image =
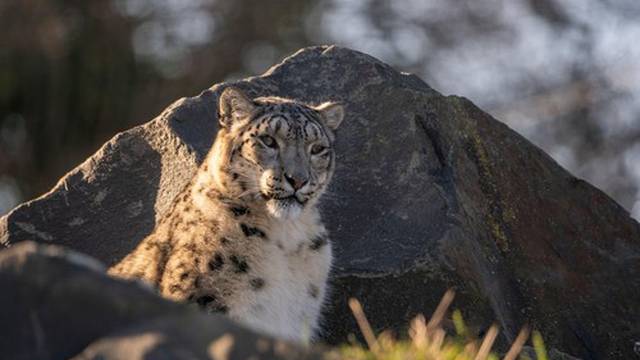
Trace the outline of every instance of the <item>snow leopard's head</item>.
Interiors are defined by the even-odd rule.
[[[317,106],[313,106],[293,100],[276,97],[263,97],[252,99],[236,88],[225,88],[219,99],[219,121],[221,127],[213,149],[222,153],[217,162],[219,174],[240,197],[252,196],[255,200],[264,201],[267,209],[273,216],[283,218],[297,217],[305,207],[315,203],[325,190],[332,176],[335,165],[335,157],[333,146],[336,130],[344,118],[343,105],[329,102]]]

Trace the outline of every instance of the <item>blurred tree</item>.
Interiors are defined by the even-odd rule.
[[[16,178],[27,196],[32,196],[51,186],[57,177],[83,158],[101,142],[118,130],[127,126],[137,79],[140,75],[137,71],[129,37],[132,26],[128,21],[114,12],[107,2],[24,0],[26,1],[4,2],[0,10],[0,21],[3,25],[3,35],[0,39],[0,79],[0,126],[2,130],[0,172]],[[23,131],[24,135],[16,139],[18,131]]]

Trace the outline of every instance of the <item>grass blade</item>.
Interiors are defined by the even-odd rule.
[[[351,310],[356,320],[364,338],[370,350],[376,355],[379,351],[379,347],[376,338],[372,329],[364,313],[361,305],[359,301],[354,298],[350,298],[348,303]]]

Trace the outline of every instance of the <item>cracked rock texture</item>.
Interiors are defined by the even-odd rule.
[[[277,95],[315,103],[334,99],[346,103],[347,118],[339,130],[336,148],[338,163],[332,187],[322,206],[337,256],[332,280],[334,291],[325,312],[325,340],[333,343],[344,341],[349,333],[359,333],[346,304],[349,297],[358,297],[375,329],[392,328],[400,332],[416,313],[431,313],[447,287],[458,290],[454,307],[461,309],[467,321],[480,332],[496,320],[502,328],[500,340],[503,345],[514,339],[520,327],[526,323],[541,330],[550,348],[585,359],[634,357],[634,344],[640,337],[640,227],[621,206],[595,187],[571,175],[537,147],[462,97],[442,95],[413,75],[401,73],[372,57],[350,50],[333,46],[302,49],[263,75],[234,83],[254,96]],[[0,241],[7,246],[25,240],[66,246],[112,264],[124,257],[151,229],[207,152],[216,132],[216,99],[226,84],[218,84],[194,97],[179,99],[153,121],[119,134],[86,161],[61,179],[51,192],[16,209],[0,220]]]

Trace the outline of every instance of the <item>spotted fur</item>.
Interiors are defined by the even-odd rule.
[[[332,259],[331,246],[317,208],[317,202],[329,183],[335,167],[334,132],[343,118],[342,105],[327,103],[314,107],[296,101],[275,97],[249,99],[238,89],[226,88],[219,98],[219,113],[220,129],[211,150],[193,178],[158,223],[154,231],[130,254],[109,270],[111,275],[127,278],[140,278],[153,286],[164,296],[174,300],[192,302],[209,311],[222,312],[256,330],[290,340],[301,341],[317,333],[320,309],[327,293],[327,278]]]

